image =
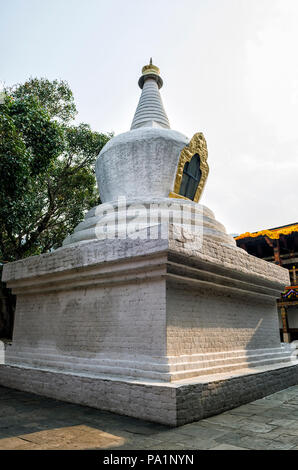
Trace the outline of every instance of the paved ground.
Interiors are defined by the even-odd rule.
[[[89,408],[57,401],[22,392],[0,387],[0,449],[116,449],[121,450],[146,449],[150,450],[177,449],[293,449],[298,450],[298,385],[270,396],[216,416],[177,428],[172,428]]]

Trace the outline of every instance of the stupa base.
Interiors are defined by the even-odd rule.
[[[48,254],[33,257],[4,265],[3,279],[17,296],[17,302],[12,345],[6,345],[4,364],[0,366],[0,384],[66,401],[77,403],[174,426],[201,419],[298,383],[298,367],[292,360],[291,348],[280,345],[276,299],[288,280],[288,272],[284,269],[249,255],[239,248],[178,230],[170,225],[166,237],[159,239],[113,239],[84,242],[67,246]]]
[[[185,380],[178,383],[164,383],[103,376],[79,375],[61,372],[23,367],[0,365],[0,385],[41,395],[52,398],[95,408],[171,426],[179,426],[211,416],[263,397],[298,383],[298,364],[274,366],[243,370],[233,374],[218,374],[211,376],[204,376],[191,380]]]

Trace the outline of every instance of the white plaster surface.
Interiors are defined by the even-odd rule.
[[[176,229],[182,229],[196,234],[202,242],[204,238],[236,247],[236,243],[233,237],[227,234],[224,226],[216,220],[212,211],[205,206],[186,200],[171,198],[136,198],[128,200],[111,202],[99,205],[91,209],[86,215],[85,220],[76,227],[73,233],[64,240],[63,244],[64,246],[82,241],[109,238],[137,238],[138,236],[146,238],[157,238],[163,235],[158,231],[157,226],[175,225]],[[146,227],[151,229],[145,233]],[[166,238],[169,229],[166,229]],[[138,235],[138,229],[141,233]]]
[[[170,128],[170,124],[163,105],[157,83],[155,79],[151,78],[145,78],[144,84],[139,102],[132,122],[131,129],[135,129],[141,127],[159,127]]]

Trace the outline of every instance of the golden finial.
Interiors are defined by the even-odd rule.
[[[157,83],[160,89],[163,84],[163,82],[160,76],[160,71],[158,67],[154,65],[152,61],[152,57],[151,57],[148,65],[145,65],[142,69],[142,75],[139,80],[138,85],[139,83],[140,88],[143,88],[144,82],[146,78],[153,78]]]
[[[160,71],[158,67],[154,65],[153,66],[152,60],[152,56],[150,59],[149,65],[145,65],[142,69],[142,74],[148,74],[153,73],[159,75],[160,73]]]

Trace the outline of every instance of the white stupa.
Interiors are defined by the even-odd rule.
[[[159,93],[162,82],[158,68],[151,63],[144,67],[139,83],[142,93],[130,131],[112,138],[100,152],[96,165],[96,173],[102,204],[89,211],[85,219],[65,241],[63,246],[54,252],[6,264],[3,270],[3,279],[17,296],[17,302],[12,345],[5,350],[5,363],[0,366],[0,384],[55,398],[175,426],[218,413],[298,383],[298,366],[291,356],[292,351],[280,343],[276,299],[289,280],[288,270],[249,255],[238,247],[210,210],[198,203],[208,175],[207,148],[203,134],[197,133],[190,139],[171,129]]]

